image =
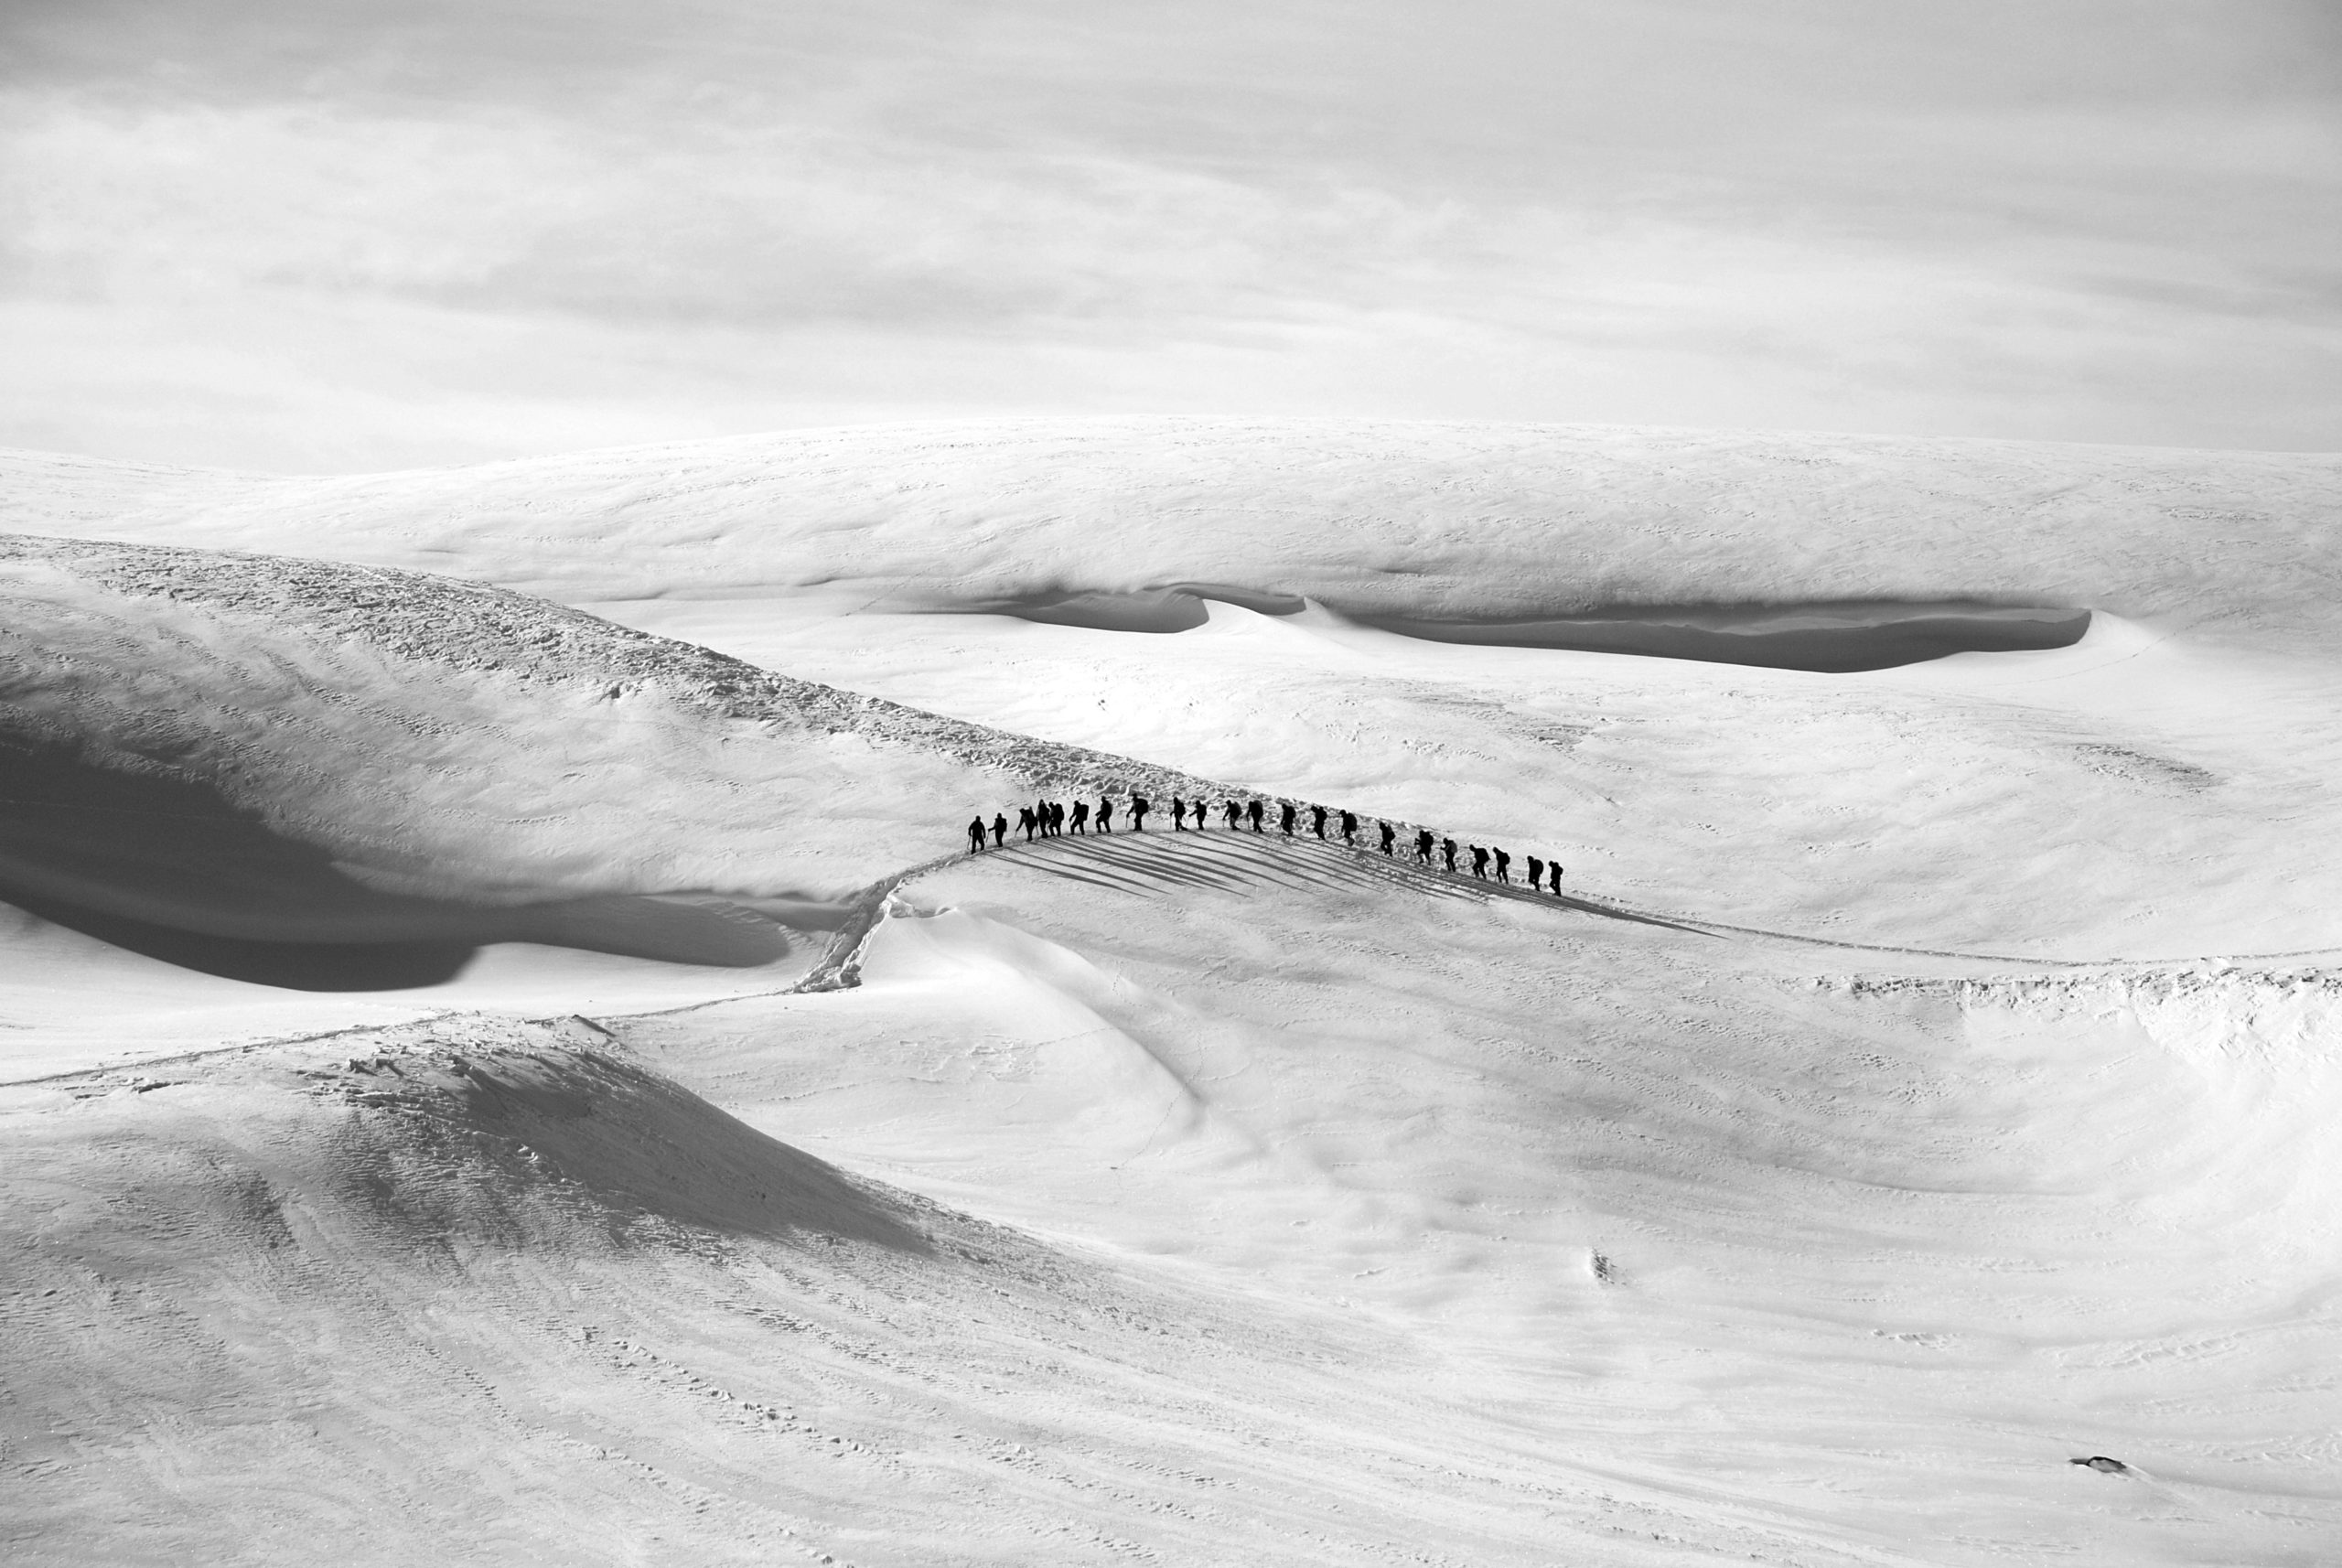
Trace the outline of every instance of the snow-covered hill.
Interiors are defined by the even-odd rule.
[[[844,899],[950,845],[962,811],[1046,792],[1198,792],[1184,775],[948,719],[785,676],[526,596],[459,580],[278,557],[0,535],[1,795],[8,803],[0,878],[14,892],[210,935],[278,941],[548,940],[704,962],[764,962],[786,946],[739,898],[785,919],[834,927]]]
[[[1526,427],[1133,420],[824,431],[395,476],[263,479],[16,454],[0,472],[0,744],[13,917],[0,926],[0,1434],[12,1552],[28,1560],[307,1560],[323,1538],[353,1561],[1334,1563],[2324,1563],[2342,1554],[2335,1204],[2342,1174],[2342,617],[2336,457]],[[2034,606],[2062,631],[1939,659],[1781,668],[1552,648],[1516,625],[1637,607],[1653,647]],[[1156,793],[1322,800],[1366,815],[1367,848],[1222,830],[1066,839],[955,859],[965,819],[1036,792],[1136,784]],[[1378,817],[1563,863],[1566,899],[1448,877],[1371,848]]]

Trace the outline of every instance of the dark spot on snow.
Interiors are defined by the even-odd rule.
[[[1125,593],[1087,592],[1009,601],[993,607],[993,611],[1037,622],[1122,632],[1176,633],[1204,626],[1209,618],[1202,600],[1189,594],[1166,589]]]
[[[1027,596],[970,607],[1043,623],[1104,630],[1164,634],[1195,629],[1208,622],[1207,600],[1229,603],[1265,616],[1295,615],[1305,607],[1305,601],[1296,596],[1217,583],[1182,582],[1163,586],[1130,591],[1096,590]]]
[[[1408,636],[1445,642],[1638,655],[1836,673],[1894,668],[1958,653],[2035,650],[2071,646],[2086,634],[2091,616],[2087,609],[1995,605],[1972,601],[1832,601],[1786,605],[1701,605],[1616,607],[1552,617],[1499,619],[1444,619],[1351,612],[1360,623]]]
[[[2122,1461],[2104,1455],[2069,1458],[2069,1464],[2090,1468],[2107,1474],[2129,1474],[2130,1467]]]
[[[1262,615],[1284,616],[1300,613],[1306,606],[1306,601],[1298,595],[1258,590],[1226,584],[1198,582],[1181,582],[1167,585],[1171,591],[1185,593],[1198,598],[1230,603]]]
[[[2220,782],[2218,775],[2196,765],[2108,744],[2086,744],[2077,748],[2084,766],[2094,771],[2146,785],[2191,791],[2207,789]]]

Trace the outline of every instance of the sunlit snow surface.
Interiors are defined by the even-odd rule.
[[[1562,858],[1573,889],[1679,926],[1606,918],[1277,835],[1147,832],[942,863],[893,890],[845,988],[802,992],[821,933],[768,968],[710,969],[502,942],[437,985],[317,993],[197,973],[26,916],[1,929],[1,1458],[12,1561],[357,1560],[937,1563],[2326,1563],[2342,1556],[2342,933],[2331,459],[1799,439],[1546,432],[1451,429],[1187,424],[837,434],[414,476],[268,482],[20,463],[9,515],[27,532],[309,554],[479,576],[783,672],[956,719]],[[400,744],[328,700],[314,725],[355,776],[301,800],[361,801],[351,840],[501,866],[682,865],[609,886],[781,892],[949,857],[971,811],[833,757],[852,832],[809,822],[783,736],[691,728],[670,778],[583,703],[532,717],[526,683],[490,671],[457,686],[489,757],[461,834],[363,787]],[[1369,616],[1504,617],[1762,598],[2007,597],[2097,611],[2079,644],[1842,675],[1419,639],[1362,624]],[[1168,632],[1038,623],[968,606],[1189,583],[1294,596]],[[416,714],[442,689],[360,638],[315,668],[379,699],[377,665]],[[963,757],[934,756],[924,789],[982,787]],[[418,775],[462,779],[463,725]]]

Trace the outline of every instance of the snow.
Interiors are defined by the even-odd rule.
[[[2341,1552],[2342,1004],[2332,457],[1588,429],[1134,421],[825,431],[410,475],[283,480],[15,456],[1,562],[12,886],[32,911],[0,923],[0,1447],[12,1561],[386,1561],[992,1563],[2325,1563]],[[1901,600],[2091,611],[2079,642],[1835,673],[1434,639],[1389,628],[1662,607]],[[1507,892],[1278,832],[1124,833],[955,855],[967,814],[1111,780],[1322,801],[1562,860],[1569,899]],[[393,934],[430,961],[339,990],[264,983],[235,953]],[[726,954],[639,933],[758,930],[786,950]]]
[[[2330,626],[2339,575],[2329,543],[2342,458],[2329,455],[2172,451],[1984,441],[1564,426],[1349,421],[1128,419],[882,425],[794,432],[381,476],[261,478],[16,453],[0,461],[0,510],[23,532],[295,553],[453,573],[575,603],[630,597],[795,598],[902,609],[997,605],[1082,591],[1123,592],[1196,581],[1309,596],[1344,611],[1468,620],[1559,614],[1607,605],[1975,598],[2085,607],[2264,638]]]

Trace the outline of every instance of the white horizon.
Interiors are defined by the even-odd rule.
[[[908,0],[854,11],[413,3],[353,16],[274,3],[21,6],[0,27],[0,319],[14,373],[0,379],[0,446],[272,472],[381,470],[755,432],[938,419],[1142,415],[1322,416],[1791,430],[2292,451],[2342,448],[2342,292],[2332,280],[2342,174],[2342,26],[2309,5],[2153,0],[2043,8],[1995,4],[1902,12],[1810,0],[1752,11],[1706,1],[1443,7],[1435,26],[1400,7],[1178,5],[1067,16],[1037,5],[970,12]]]

